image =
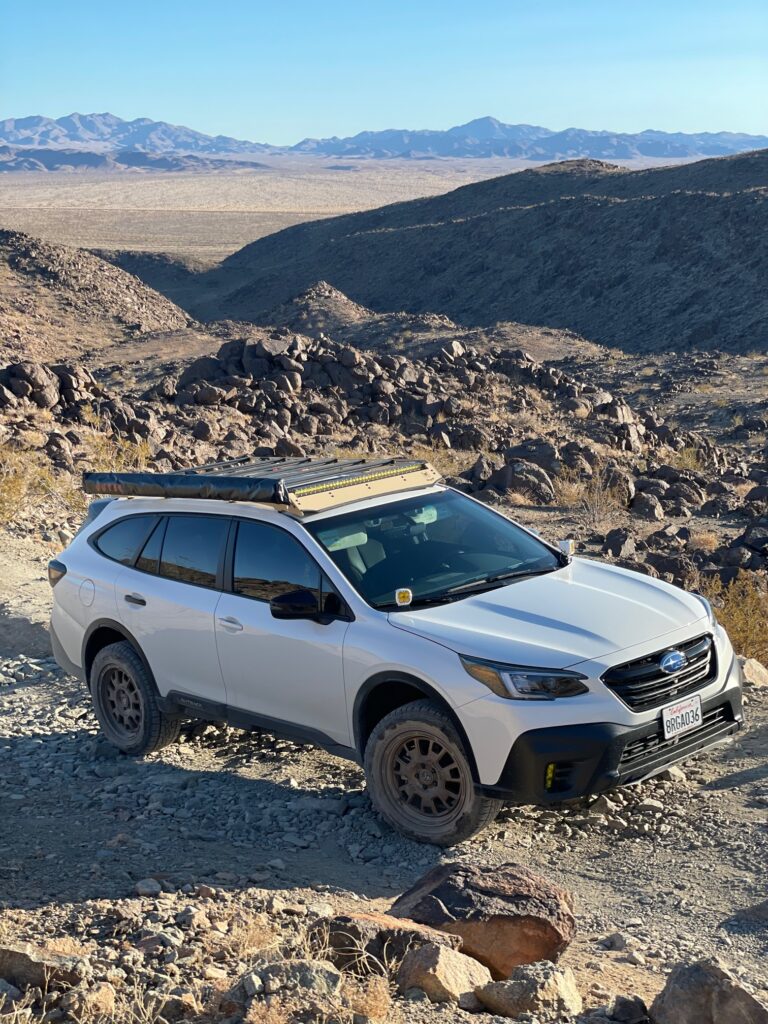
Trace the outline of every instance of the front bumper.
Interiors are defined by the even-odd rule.
[[[605,723],[580,724],[532,730],[522,733],[513,744],[498,781],[493,785],[477,785],[478,790],[487,795],[518,803],[547,804],[605,791],[619,785],[640,781],[693,754],[716,745],[743,728],[740,667],[735,659],[728,688],[702,703],[703,723],[698,729],[673,740],[664,740],[660,719],[636,727]],[[738,677],[738,685],[734,685],[733,673]]]

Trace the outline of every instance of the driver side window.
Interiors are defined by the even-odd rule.
[[[254,521],[239,521],[235,545],[233,571],[233,590],[235,594],[263,601],[269,601],[286,593],[297,590],[310,590],[320,599],[321,575],[319,566],[298,542],[284,530]]]

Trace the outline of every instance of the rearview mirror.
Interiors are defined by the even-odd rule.
[[[316,592],[303,589],[298,589],[278,596],[270,600],[270,608],[272,616],[278,619],[316,619],[320,614],[319,600]]]

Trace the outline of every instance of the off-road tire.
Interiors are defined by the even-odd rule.
[[[376,810],[393,828],[410,839],[443,847],[453,846],[482,831],[495,819],[503,802],[484,796],[475,790],[470,763],[464,744],[450,716],[431,700],[414,701],[398,708],[379,721],[372,731],[365,747],[364,764],[370,797]]]
[[[90,690],[96,716],[102,731],[107,740],[126,754],[140,756],[154,752],[176,741],[181,727],[181,721],[162,712],[153,681],[134,647],[126,641],[106,646],[96,655],[90,673]]]

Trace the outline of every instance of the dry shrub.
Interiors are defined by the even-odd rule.
[[[373,976],[365,979],[350,977],[345,977],[342,989],[342,998],[344,1006],[354,1015],[358,1015],[376,1021],[385,1021],[388,1017],[392,1001],[389,985],[386,979],[380,976]]]
[[[293,1011],[298,1008],[291,1007],[281,1000],[274,1000],[268,1004],[253,1000],[243,1020],[245,1024],[291,1024],[296,1018]]]
[[[763,581],[753,574],[742,570],[732,582],[725,587],[718,576],[703,578],[699,584],[699,589],[712,603],[718,618],[727,631],[736,652],[744,657],[756,659],[768,664],[768,592]]]
[[[678,469],[695,472],[706,468],[706,459],[701,449],[695,446],[687,446],[670,456],[669,464]]]
[[[223,949],[229,956],[246,961],[276,946],[279,942],[279,937],[266,915],[253,916],[242,914],[231,920],[228,932],[218,937],[215,932],[208,933],[219,950]]]
[[[692,531],[689,542],[689,547],[708,553],[713,552],[719,545],[719,539],[717,533],[712,530],[701,530],[697,531]]]
[[[625,507],[625,502],[621,489],[614,483],[611,469],[605,465],[600,465],[595,468],[591,477],[583,477],[578,472],[565,467],[554,480],[556,501],[572,510],[579,525],[592,532],[600,532],[615,525]]]
[[[45,496],[52,482],[52,473],[49,464],[41,452],[31,449],[23,449],[7,443],[0,446],[0,525],[7,525],[28,514],[30,506],[36,504]]]

